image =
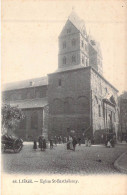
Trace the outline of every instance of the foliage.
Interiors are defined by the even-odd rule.
[[[16,106],[11,106],[7,104],[3,104],[5,105],[2,105],[2,114],[1,112],[2,118],[2,133],[7,132],[10,130],[12,131],[15,130],[15,129],[20,121],[24,118],[24,115],[21,109],[20,109]]]

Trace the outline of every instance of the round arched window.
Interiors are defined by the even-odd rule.
[[[66,57],[64,55],[63,60],[63,64],[66,64]]]

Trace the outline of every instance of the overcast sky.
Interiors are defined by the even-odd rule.
[[[103,65],[104,77],[120,91],[127,90],[127,19],[127,3],[123,1],[105,1],[101,0],[91,1],[54,1],[32,0],[3,0],[2,3],[2,82],[5,83],[39,77],[43,76],[56,70],[58,65],[58,37],[73,7],[78,16],[85,21],[87,32],[90,32],[97,41],[99,41],[101,46],[103,59]]]

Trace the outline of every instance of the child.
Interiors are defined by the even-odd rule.
[[[108,141],[107,146],[109,148],[111,148],[111,145],[110,141]]]
[[[37,147],[37,143],[35,139],[34,142],[33,148],[36,152]]]

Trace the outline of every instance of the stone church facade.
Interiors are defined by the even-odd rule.
[[[19,85],[15,83],[5,88],[3,94],[4,100],[12,105],[19,105],[27,115],[25,125],[19,132],[25,132],[24,134],[25,140],[30,133],[30,136],[37,136],[42,133],[46,136],[67,136],[73,129],[78,137],[82,137],[88,134],[91,138],[98,131],[102,132],[109,131],[114,131],[117,135],[119,122],[118,113],[118,103],[117,96],[118,90],[109,83],[103,76],[103,71],[102,56],[99,43],[94,40],[91,35],[88,35],[85,27],[85,23],[78,17],[73,10],[68,19],[60,34],[59,39],[58,69],[54,73],[48,74],[47,78],[42,78],[25,81],[25,86],[22,81]],[[20,100],[16,100],[17,96],[16,93],[21,95]],[[8,94],[12,94],[13,98],[11,99],[11,95]],[[30,93],[28,98],[29,91]]]

